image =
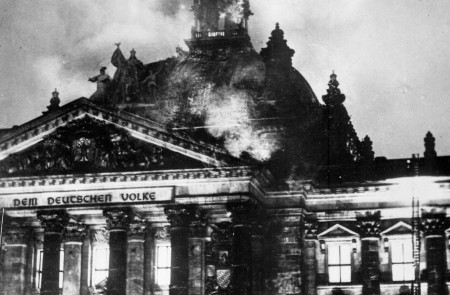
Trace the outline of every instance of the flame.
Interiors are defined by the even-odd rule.
[[[247,92],[228,87],[223,87],[210,94],[210,103],[206,110],[206,119],[205,123],[210,134],[217,138],[222,137],[225,139],[225,148],[234,156],[239,157],[243,152],[247,152],[254,158],[261,161],[269,160],[273,152],[277,151],[279,144],[275,135],[270,133],[266,133],[256,126],[252,117],[252,111],[255,107],[251,95]]]
[[[227,12],[230,16],[230,20],[237,24],[239,24],[241,23],[244,16],[243,14],[244,12],[244,8],[243,4],[244,4],[243,0],[239,0],[235,2],[234,2],[227,7],[226,10],[226,14]]]

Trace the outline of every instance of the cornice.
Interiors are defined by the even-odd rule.
[[[0,136],[0,160],[5,158],[12,153],[18,152],[42,140],[43,137],[69,122],[87,116],[110,123],[127,130],[134,137],[146,141],[150,141],[158,145],[186,155],[214,166],[224,166],[228,160],[237,160],[229,155],[225,150],[216,146],[193,140],[183,133],[164,129],[162,125],[150,120],[140,117],[136,115],[110,108],[98,106],[85,98],[81,98],[64,106],[59,110],[39,117],[20,126],[15,128],[2,138]]]
[[[252,177],[261,178],[265,177],[256,170],[245,166],[243,167],[209,168],[201,169],[177,170],[168,170],[141,172],[126,172],[90,174],[74,175],[65,175],[43,176],[4,178],[0,178],[0,188],[29,187],[37,187],[79,184],[112,183],[120,183],[158,181],[170,181],[175,182],[181,180],[191,180],[236,178],[250,178]]]

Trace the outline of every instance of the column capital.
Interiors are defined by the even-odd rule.
[[[211,239],[214,243],[225,243],[230,244],[232,243],[233,235],[233,230],[231,222],[219,222],[221,223],[212,224],[208,225],[211,227],[212,231],[210,235]]]
[[[172,227],[189,227],[192,223],[192,222],[200,217],[200,213],[197,207],[192,205],[185,205],[181,206],[169,206],[164,209],[164,212],[167,216],[167,218]]]
[[[368,211],[363,215],[357,216],[357,227],[359,228],[360,232],[362,238],[366,238],[379,237],[380,235],[381,212],[380,211],[372,212]]]
[[[305,218],[304,223],[304,231],[305,239],[311,240],[315,240],[317,239],[318,223],[317,219],[311,218]]]
[[[64,233],[64,237],[66,242],[82,242],[84,238],[86,235],[86,226],[80,223],[70,222],[65,227]]]
[[[105,209],[103,210],[103,214],[107,219],[107,223],[109,231],[110,230],[120,229],[121,230],[125,230],[127,229],[132,218],[133,213],[132,213],[131,209],[126,207],[127,208],[111,208]]]
[[[424,210],[422,210],[421,222],[421,226],[425,236],[436,235],[438,235],[443,236],[446,228],[447,223],[446,220],[446,212],[443,210],[439,211],[435,210],[432,210],[428,212]]]
[[[255,216],[254,211],[259,209],[256,204],[250,201],[245,201],[247,202],[241,202],[231,203],[227,204],[227,210],[231,212],[231,215],[232,223],[236,225],[250,224],[252,222],[252,218]]]
[[[3,235],[3,241],[6,245],[19,244],[27,244],[29,240],[32,236],[32,231],[30,227],[18,225],[11,225],[7,227],[6,227],[4,232]]]
[[[37,218],[40,220],[46,234],[49,233],[57,233],[59,234],[63,232],[65,226],[68,222],[69,221],[69,217],[67,213],[63,210],[55,210],[51,211],[41,211],[37,213]]]
[[[158,240],[166,240],[170,239],[170,227],[166,226],[164,227],[157,227],[149,229],[150,233]]]
[[[146,231],[147,224],[145,220],[135,218],[130,222],[128,232],[128,239],[131,240],[144,240]]]
[[[109,231],[105,228],[96,228],[92,229],[91,227],[90,232],[90,237],[91,243],[108,244],[109,242]]]

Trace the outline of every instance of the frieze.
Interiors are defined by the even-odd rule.
[[[21,198],[16,195],[12,198],[3,198],[0,202],[0,206],[12,208],[12,207],[19,208],[29,207],[28,208],[44,206],[71,206],[120,203],[151,203],[159,201],[170,201],[173,197],[173,187],[159,187],[161,188],[141,189],[136,189],[101,191],[96,191],[85,193],[79,191],[78,193],[68,192],[69,193],[56,192],[29,194],[25,197]]]
[[[172,180],[177,179],[181,180],[192,179],[229,178],[234,178],[251,177],[255,172],[249,167],[236,167],[234,168],[195,169],[187,169],[176,172],[162,172],[158,171],[135,174],[128,176],[122,173],[119,175],[113,174],[109,174],[82,176],[53,176],[42,179],[38,177],[20,178],[6,178],[0,179],[0,188],[25,187],[36,187],[75,184],[98,183],[130,182]]]

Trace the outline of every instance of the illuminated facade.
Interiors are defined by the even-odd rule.
[[[447,294],[450,260],[450,227],[446,217],[450,199],[450,157],[438,157],[434,149],[434,139],[430,132],[425,136],[425,156],[392,160],[375,158],[369,136],[359,140],[344,106],[345,95],[340,92],[337,77],[333,72],[321,105],[301,74],[291,66],[294,50],[289,48],[278,23],[262,53],[254,52],[247,33],[250,8],[248,1],[194,0],[195,21],[191,38],[186,41],[190,52],[178,49],[178,57],[144,65],[133,51],[127,60],[118,46],[112,57],[112,64],[118,68],[112,78],[103,70],[89,81],[97,83],[97,91],[89,98],[80,98],[59,107],[59,93],[55,90],[48,109],[43,115],[17,127],[0,131],[0,207],[2,211],[1,294],[147,294],[303,294],[307,295],[368,294]],[[239,124],[228,124],[227,117],[240,118]]]

